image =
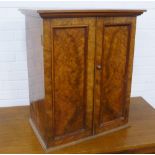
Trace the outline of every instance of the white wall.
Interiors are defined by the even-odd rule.
[[[26,58],[25,35],[25,22],[24,17],[18,10],[18,8],[32,8],[40,8],[63,9],[105,9],[103,8],[112,9],[147,9],[147,12],[142,15],[138,17],[137,24],[137,28],[135,50],[134,69],[133,73],[132,92],[132,96],[142,96],[155,107],[155,2],[103,2],[99,1],[93,2],[88,1],[60,2],[56,2],[0,2],[0,66],[0,107],[10,106],[23,105],[29,104],[28,91],[28,86],[27,69]]]
[[[28,86],[27,69],[26,58],[25,37],[25,29],[24,16],[20,14],[18,10],[15,7],[14,9],[8,8],[0,8],[0,106],[7,106],[22,105],[27,104],[29,103],[28,96]]]

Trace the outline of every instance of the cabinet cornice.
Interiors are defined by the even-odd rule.
[[[22,9],[21,12],[27,15],[35,16],[36,13],[40,13],[38,14],[43,18],[54,18],[71,17],[93,17],[91,16],[96,17],[96,16],[99,17],[121,17],[125,16],[128,17],[132,16],[130,17],[135,17],[144,13],[147,10],[33,10],[29,11],[31,10]]]

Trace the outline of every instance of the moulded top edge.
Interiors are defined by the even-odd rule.
[[[109,17],[126,16],[136,16],[140,15],[146,11],[147,10],[47,10],[49,9],[45,10],[34,10],[23,9],[19,10],[24,14],[29,15],[34,15],[34,12],[39,14],[42,18],[63,17],[81,17],[98,16]]]

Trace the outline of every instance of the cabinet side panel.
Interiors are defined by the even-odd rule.
[[[43,48],[41,39],[42,37],[42,19],[38,17],[28,17],[30,16],[26,17],[26,30],[27,48],[27,52],[28,70],[29,86],[30,102],[41,100],[45,97],[44,88],[44,76],[43,57]]]
[[[32,120],[39,132],[43,139],[45,138],[45,129],[44,124],[45,114],[43,100],[45,95],[44,90],[44,76],[43,57],[43,48],[41,44],[42,26],[42,19],[38,17],[26,16],[26,37],[27,57],[28,73],[29,89],[30,109],[31,120]]]

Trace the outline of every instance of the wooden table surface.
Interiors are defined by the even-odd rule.
[[[155,111],[145,100],[140,97],[136,97],[131,99],[130,113],[129,124],[130,126],[128,128],[95,138],[78,144],[55,151],[49,153],[151,153],[155,152]],[[0,153],[45,153],[34,134],[29,124],[29,106],[20,106],[22,107],[0,108]]]

